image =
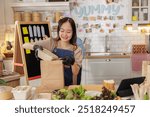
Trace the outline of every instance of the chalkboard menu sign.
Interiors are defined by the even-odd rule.
[[[15,66],[23,66],[23,70],[25,75],[27,78],[27,80],[31,80],[35,79],[40,78],[41,73],[40,70],[40,60],[38,60],[35,56],[35,52],[31,50],[21,48],[24,43],[33,43],[37,41],[43,40],[45,36],[51,37],[49,28],[50,26],[51,25],[47,22],[17,22],[16,25],[17,30],[16,31],[15,46],[19,46],[20,47],[15,47],[18,49],[15,49],[15,58],[14,62]],[[24,64],[19,63],[18,62],[22,62]],[[19,58],[23,60],[20,61]],[[17,52],[20,51],[19,53]]]

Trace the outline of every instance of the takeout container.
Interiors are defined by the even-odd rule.
[[[15,100],[24,100],[28,99],[31,95],[31,91],[32,87],[30,86],[18,86],[12,89],[12,91],[13,95]]]

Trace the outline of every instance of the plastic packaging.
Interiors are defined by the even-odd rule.
[[[12,91],[13,95],[15,100],[24,100],[28,99],[31,95],[31,91],[32,87],[30,86],[18,86],[12,89]]]

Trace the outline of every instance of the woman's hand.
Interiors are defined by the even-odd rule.
[[[72,56],[66,56],[60,59],[63,60],[63,64],[66,65],[70,66],[74,64],[75,60],[76,59]]]

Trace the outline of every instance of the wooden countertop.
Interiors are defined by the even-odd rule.
[[[109,55],[105,56],[106,55],[102,56],[93,56],[95,55],[89,56],[87,56],[84,58],[89,59],[101,59],[114,58],[130,58],[131,56],[131,54],[128,54],[124,55],[111,55],[107,56]]]

